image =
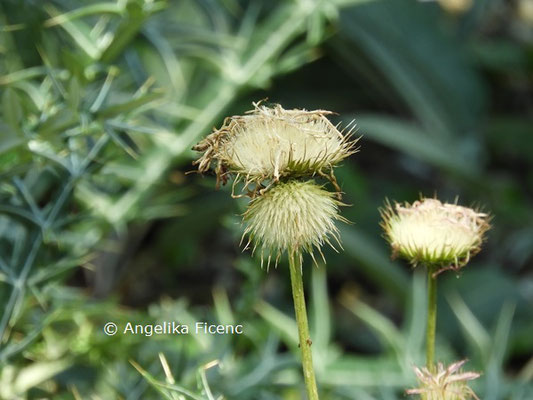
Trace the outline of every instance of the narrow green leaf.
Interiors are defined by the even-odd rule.
[[[511,331],[513,319],[516,307],[514,304],[506,303],[502,306],[497,322],[495,332],[493,338],[493,342],[491,358],[491,362],[498,366],[499,369],[502,366],[509,342],[509,338]]]
[[[163,388],[164,384],[158,381],[155,377],[150,374],[134,361],[130,359],[130,362],[132,365],[143,377],[155,390],[165,398],[169,400],[173,400],[172,395],[168,391]],[[193,398],[195,397],[190,396]]]
[[[13,130],[19,134],[22,134],[21,123],[23,113],[19,98],[17,94],[14,90],[10,88],[6,88],[2,96],[2,106],[3,116],[5,121]]]
[[[486,356],[489,352],[491,343],[490,336],[486,330],[457,293],[447,296],[447,299],[454,313],[458,319],[467,337],[471,343],[473,343],[479,352],[482,358]]]
[[[500,399],[502,395],[502,368],[506,351],[507,351],[513,318],[515,310],[515,305],[506,302],[502,307],[498,318],[494,335],[492,339],[489,351],[489,360],[486,367],[486,372],[487,376],[485,393],[486,392],[485,400],[493,400]]]
[[[149,384],[153,387],[162,395],[169,400],[174,400],[169,390],[171,390],[189,397],[190,399],[195,400],[205,400],[204,396],[197,395],[182,387],[177,385],[173,385],[164,383],[159,381],[134,361],[130,359],[130,362],[135,369],[146,379]]]
[[[68,161],[64,158],[56,154],[48,142],[44,141],[36,140],[32,140],[28,142],[28,147],[30,151],[36,154],[46,158],[50,160],[59,165],[71,173],[73,172],[72,168]]]
[[[39,126],[38,131],[39,134],[45,136],[62,134],[66,130],[75,126],[79,123],[79,117],[76,112],[69,108],[60,108],[55,114],[50,117],[43,123]]]
[[[63,21],[59,24],[73,39],[81,50],[91,58],[94,60],[99,59],[101,52],[99,48],[94,44],[94,40],[90,34],[90,28],[87,24],[80,20],[76,20],[72,21],[64,18]],[[45,5],[44,8],[53,18],[59,18],[62,14],[54,7],[50,5]]]
[[[342,304],[355,315],[363,321],[367,325],[378,334],[384,346],[389,348],[397,357],[400,363],[403,361],[404,342],[404,338],[402,334],[395,325],[391,321],[376,310],[361,301],[346,294],[341,299]]]
[[[22,197],[30,208],[31,212],[37,220],[41,221],[41,225],[43,221],[43,215],[41,211],[37,205],[37,203],[30,192],[25,183],[16,176],[13,181],[14,185],[18,190]]]
[[[188,83],[184,75],[183,68],[170,43],[155,30],[150,29],[146,29],[146,37],[150,40],[153,45],[159,56],[162,61],[162,65],[156,61],[158,57],[149,57],[150,59],[145,62],[152,72],[156,68],[157,68],[156,72],[165,71],[155,76],[159,84],[163,82],[167,81],[172,85],[173,89],[178,96],[184,91]]]
[[[416,365],[422,361],[422,357],[425,339],[426,319],[427,313],[426,306],[427,302],[426,295],[426,287],[425,283],[426,277],[425,271],[421,270],[417,270],[413,273],[411,293],[406,311],[405,325],[403,330],[406,338],[406,342],[405,353],[409,363],[416,362]]]
[[[91,112],[97,112],[101,107],[108,95],[111,88],[111,85],[114,79],[119,73],[119,69],[115,67],[110,67],[106,78],[95,100],[91,106],[90,109]]]
[[[444,139],[438,140],[425,132],[418,126],[410,122],[383,115],[360,114],[355,117],[359,132],[366,138],[368,138],[425,162],[436,167],[442,168],[449,171],[470,179],[475,180],[479,173],[479,166],[465,159],[460,153],[455,150],[459,143],[446,142]],[[346,121],[351,121],[353,116],[346,116]]]
[[[329,307],[329,299],[326,278],[326,265],[321,265],[317,268],[313,268],[312,277],[312,296],[313,326],[313,345],[325,352],[330,342],[331,330],[331,319]]]
[[[136,146],[134,141],[124,132],[121,133],[115,132],[115,130],[106,124],[104,127],[105,132],[109,135],[111,139],[129,155],[134,159],[137,159],[138,155],[139,155],[137,146]]]
[[[361,58],[372,60],[373,71],[369,71],[385,80],[392,88],[391,95],[401,98],[406,103],[430,136],[446,138],[458,137],[472,128],[478,121],[482,92],[478,78],[461,54],[461,41],[445,35],[439,27],[437,14],[419,2],[406,6],[401,2],[389,1],[371,2],[361,7],[354,7],[341,14],[339,40],[346,41],[353,50],[341,55],[355,70]],[[363,57],[357,57],[357,51],[363,52]]]
[[[0,204],[0,214],[6,214],[17,217],[20,217],[35,224],[37,227],[41,227],[41,221],[37,218],[30,212],[22,208],[17,207],[6,204]]]
[[[154,91],[129,101],[123,103],[110,106],[99,111],[98,114],[101,118],[112,118],[118,116],[119,114],[131,112],[140,107],[160,99],[164,96],[164,93],[160,91]]]
[[[213,290],[213,297],[215,309],[218,321],[222,324],[233,324],[235,320],[227,294],[225,290],[221,286],[216,286]]]
[[[60,25],[71,21],[91,15],[114,14],[119,14],[122,12],[122,8],[116,3],[103,2],[85,6],[74,10],[57,15],[45,21],[44,24],[45,27],[52,27],[56,25]]]
[[[306,44],[301,44],[292,48],[281,56],[279,61],[275,65],[277,75],[278,74],[286,74],[296,70],[302,66],[318,59],[322,55],[320,51],[315,48],[311,48]]]
[[[256,304],[255,309],[257,313],[277,330],[281,335],[286,343],[294,348],[298,347],[298,332],[296,323],[294,320],[264,301],[261,301]]]
[[[358,356],[346,355],[338,360],[330,364],[321,377],[321,383],[333,386],[366,387],[396,387],[404,390],[410,382],[398,368],[397,361],[392,358],[362,357]]]
[[[0,119],[0,154],[5,153],[25,143],[25,139],[16,133],[11,126],[4,123]]]
[[[69,107],[73,110],[78,110],[81,102],[82,95],[82,91],[81,86],[79,81],[76,77],[72,77],[69,82],[68,87],[68,95],[67,99]]]
[[[39,66],[20,70],[0,77],[0,85],[9,85],[19,81],[27,80],[35,78],[41,76],[46,75],[48,71],[47,67],[43,66]]]
[[[117,28],[112,41],[102,54],[101,59],[104,62],[112,62],[135,37],[138,33],[146,20],[150,15],[150,13],[144,10],[142,6],[138,3],[132,2],[128,2],[126,7],[127,9],[127,15],[122,20]]]
[[[357,267],[365,273],[369,279],[373,281],[376,285],[385,289],[392,294],[398,299],[403,302],[407,296],[407,289],[409,286],[409,279],[407,273],[398,265],[385,255],[384,249],[380,248],[378,243],[353,226],[348,227],[344,226],[340,226],[341,236],[346,254],[357,261]]]
[[[17,392],[22,393],[26,392],[30,389],[42,383],[68,368],[73,363],[66,360],[61,361],[36,362],[21,370],[17,376],[14,383],[14,388]]]
[[[25,105],[36,111],[42,111],[46,104],[46,95],[41,90],[40,86],[29,81],[22,80],[20,81],[14,82],[11,86],[18,89],[26,94],[31,101]]]
[[[138,218],[141,220],[152,221],[158,219],[174,218],[177,217],[184,216],[188,214],[188,209],[181,205],[171,204],[162,204],[160,205],[146,206],[139,210]]]

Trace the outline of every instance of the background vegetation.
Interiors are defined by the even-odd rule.
[[[484,373],[473,385],[482,399],[533,399],[533,257],[533,12],[530,0],[385,1],[339,0],[328,1],[148,0],[88,1],[74,0],[2,0],[0,12],[0,399],[299,399],[303,396],[287,266],[283,264],[267,273],[249,253],[240,253],[240,216],[245,202],[231,200],[228,188],[214,192],[214,178],[191,174],[192,146],[228,115],[241,114],[264,97],[287,108],[327,109],[338,112],[335,123],[356,120],[362,148],[336,172],[350,205],[343,214],[356,224],[341,227],[345,252],[327,254],[328,266],[305,268],[317,373],[323,399],[399,399],[415,380],[410,366],[423,363],[424,278],[403,263],[391,261],[379,227],[378,209],[386,198],[413,202],[420,194],[482,205],[495,216],[487,244],[458,278],[450,272],[440,281],[437,353],[447,362],[469,357],[468,368]],[[245,324],[244,336],[105,336],[101,328],[107,321],[152,323],[166,320]]]

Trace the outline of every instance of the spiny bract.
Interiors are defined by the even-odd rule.
[[[382,224],[386,238],[390,243],[393,250],[393,256],[399,255],[410,261],[414,265],[421,263],[429,265],[459,268],[467,263],[470,257],[478,252],[485,232],[489,227],[487,220],[487,214],[481,213],[472,209],[454,204],[441,203],[438,199],[425,199],[415,201],[412,205],[408,204],[402,205],[395,202],[394,207],[388,203],[383,211],[381,210],[383,219]]]
[[[460,372],[460,368],[467,361],[465,360],[451,364],[448,368],[444,368],[442,363],[437,364],[436,372],[432,372],[425,368],[420,369],[415,366],[414,370],[420,385],[419,388],[406,390],[406,394],[415,395],[420,395],[421,400],[460,400],[479,399],[473,391],[467,384],[467,381],[478,378],[480,374],[473,372]]]
[[[201,173],[209,170],[212,160],[217,162],[216,170],[218,181],[227,182],[226,173],[237,174],[236,180],[243,178],[247,186],[251,182],[259,184],[267,179],[276,182],[283,177],[300,177],[318,174],[330,178],[332,183],[336,184],[332,171],[333,166],[356,151],[356,140],[350,140],[351,130],[344,134],[325,117],[332,112],[321,110],[309,111],[296,109],[286,110],[277,104],[271,108],[254,103],[255,109],[242,116],[234,116],[225,120],[224,125],[200,142],[194,149],[204,153],[195,163]]]
[[[313,247],[321,253],[321,246],[326,243],[334,247],[329,239],[333,238],[340,245],[338,234],[334,221],[338,220],[347,221],[338,214],[340,202],[335,199],[335,194],[325,190],[312,181],[303,182],[293,180],[286,182],[280,182],[260,196],[253,199],[242,217],[247,226],[243,235],[249,238],[246,248],[253,242],[254,251],[258,244],[261,248],[262,264],[265,251],[270,264],[271,256],[275,257],[276,262],[284,251],[300,256],[303,251],[309,252],[313,257]]]

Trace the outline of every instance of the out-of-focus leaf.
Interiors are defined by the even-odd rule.
[[[171,386],[158,381],[154,376],[149,373],[132,360],[130,361],[133,366],[149,383],[157,392],[165,398],[169,400],[175,400],[171,394],[170,389],[173,389],[188,396],[189,397],[194,400],[203,400],[202,397],[196,395],[189,391],[185,389],[176,387],[172,388]]]
[[[298,332],[296,322],[269,304],[263,301],[257,303],[255,308],[257,312],[261,316],[278,331],[286,343],[294,348],[296,348],[298,344]]]
[[[22,110],[19,98],[15,91],[11,88],[7,88],[4,92],[2,96],[2,106],[3,116],[5,121],[13,130],[19,134],[21,134],[20,124],[22,117]]]
[[[21,370],[17,376],[14,385],[14,389],[16,392],[23,393],[43,382],[49,379],[68,368],[72,363],[71,361],[64,360],[60,361],[47,361],[37,362]]]
[[[66,130],[70,128],[75,126],[79,121],[78,116],[76,112],[69,108],[62,108],[56,113],[43,123],[39,128],[39,134],[45,136],[62,134]]]
[[[140,3],[134,2],[128,2],[126,6],[127,14],[122,20],[113,35],[113,40],[103,53],[100,59],[104,62],[112,62],[120,53],[138,33],[144,23],[150,14]],[[145,3],[146,7],[149,3]]]
[[[152,29],[146,29],[146,36],[154,45],[153,53],[150,52],[150,49],[146,49],[149,55],[143,63],[150,68],[151,75],[155,77],[160,84],[164,84],[167,80],[167,76],[169,82],[173,87],[176,96],[181,97],[188,83],[184,75],[183,68],[177,56],[174,52],[168,40],[160,35],[158,32]],[[157,52],[159,54],[161,62],[158,62]]]
[[[346,308],[359,318],[364,321],[367,326],[371,327],[380,338],[384,347],[396,354],[396,357],[403,356],[404,342],[403,336],[393,323],[388,319],[368,305],[357,299],[352,297],[346,292],[341,299],[341,301]],[[403,357],[398,359],[403,362]]]
[[[56,16],[45,21],[44,24],[45,27],[50,27],[64,23],[70,21],[91,15],[96,14],[100,15],[111,14],[119,14],[122,10],[118,3],[103,2],[85,6],[71,11],[56,15]]]
[[[494,71],[503,72],[507,71],[514,73],[521,71],[525,71],[527,67],[531,62],[528,58],[527,49],[515,42],[505,39],[496,39],[488,40],[486,39],[482,41],[476,41],[471,45],[472,55],[476,62],[480,63],[484,67]]]
[[[341,14],[341,37],[356,49],[362,51],[375,67],[394,89],[395,95],[403,98],[430,136],[446,138],[457,137],[473,128],[480,112],[482,95],[480,82],[467,63],[460,48],[461,43],[446,36],[438,28],[436,16],[422,3],[407,4],[401,1],[380,1],[368,3],[345,11]],[[357,55],[344,52],[342,56],[355,70],[359,61]]]
[[[154,91],[134,99],[123,103],[110,106],[99,111],[98,114],[103,118],[111,118],[115,117],[120,114],[131,112],[137,109],[142,106],[146,105],[160,99],[164,96],[164,93],[160,91]]]
[[[413,275],[413,281],[411,295],[409,299],[409,306],[407,306],[404,330],[404,334],[406,339],[405,348],[406,363],[418,365],[421,360],[425,340],[426,318],[427,312],[426,308],[427,302],[426,296],[425,271],[416,271]]]
[[[507,303],[502,306],[490,348],[490,357],[486,369],[487,376],[485,392],[485,400],[495,400],[500,398],[502,390],[501,380],[502,366],[509,341],[510,331],[515,309],[515,306]]]
[[[404,301],[407,295],[407,289],[409,285],[409,280],[406,274],[401,267],[392,262],[375,243],[356,228],[352,227],[340,227],[341,235],[346,254],[358,261],[357,268],[363,269],[365,273],[376,285],[384,288],[396,297]]]
[[[111,67],[108,72],[107,76],[104,82],[99,91],[98,95],[91,106],[89,110],[93,113],[99,111],[102,105],[106,99],[108,95],[111,88],[111,85],[114,79],[119,72],[118,68],[114,67]]]
[[[47,68],[44,66],[37,67],[33,67],[17,71],[0,77],[0,85],[5,85],[12,84],[16,82],[25,80],[33,78],[44,75],[48,72]]]
[[[313,269],[312,280],[312,308],[314,319],[312,327],[313,331],[313,345],[321,349],[325,350],[329,344],[331,333],[331,318],[329,308],[329,298],[327,288],[325,265],[320,265],[319,268]]]
[[[473,179],[479,174],[479,165],[463,157],[460,153],[455,150],[458,146],[453,140],[449,141],[443,138],[439,139],[432,136],[415,124],[395,118],[382,115],[372,115],[358,114],[356,120],[357,125],[360,133],[366,138],[368,138],[425,162],[461,176]],[[346,120],[351,120],[349,116]]]
[[[235,320],[227,294],[223,289],[219,287],[215,287],[213,291],[213,297],[215,308],[217,315],[218,321],[223,324],[233,324]]]
[[[377,387],[382,386],[404,388],[410,383],[398,368],[396,362],[391,359],[385,359],[373,357],[359,357],[358,356],[345,356],[330,365],[321,378],[322,382],[334,386],[342,386]]]
[[[506,116],[495,116],[487,123],[486,128],[488,145],[492,148],[496,156],[500,157],[504,160],[516,160],[518,157],[526,162],[533,163],[530,149],[533,148],[533,120],[531,119]]]
[[[115,143],[119,146],[129,155],[135,160],[138,156],[139,151],[137,146],[132,138],[127,134],[123,132],[116,132],[113,128],[106,124],[104,128],[105,131]]]
[[[82,88],[81,90],[80,84],[77,78],[73,77],[69,82],[68,91],[68,96],[67,100],[69,105],[72,110],[77,110],[80,104],[82,95]]]
[[[282,74],[289,73],[308,63],[317,60],[321,55],[316,49],[311,49],[307,46],[301,45],[292,49],[286,53],[281,57],[279,61],[276,65],[277,73]]]
[[[487,331],[473,314],[458,294],[453,294],[448,297],[448,301],[451,306],[453,311],[457,317],[467,337],[475,346],[481,356],[485,356],[489,353],[490,337]]]
[[[4,123],[0,119],[0,154],[5,153],[19,146],[25,142],[25,140],[13,130],[10,126]]]
[[[51,15],[52,19],[58,18],[62,21],[57,24],[64,29],[73,39],[81,50],[90,57],[95,60],[99,58],[102,50],[98,48],[90,34],[90,26],[81,20],[70,20],[66,18],[61,19],[60,15],[64,15],[54,7],[50,5],[46,5],[45,8],[47,12]]]

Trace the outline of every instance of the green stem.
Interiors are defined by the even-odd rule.
[[[433,369],[435,349],[436,321],[437,323],[437,277],[433,276],[434,272],[434,268],[427,266],[428,278],[428,311],[427,320],[426,343],[426,363],[429,370]]]
[[[306,309],[302,275],[301,264],[296,260],[300,258],[296,252],[289,253],[289,262],[292,290],[295,311],[298,330],[300,347],[302,355],[302,364],[306,388],[307,390],[308,400],[319,400],[313,365],[311,347],[312,343],[310,339]]]

